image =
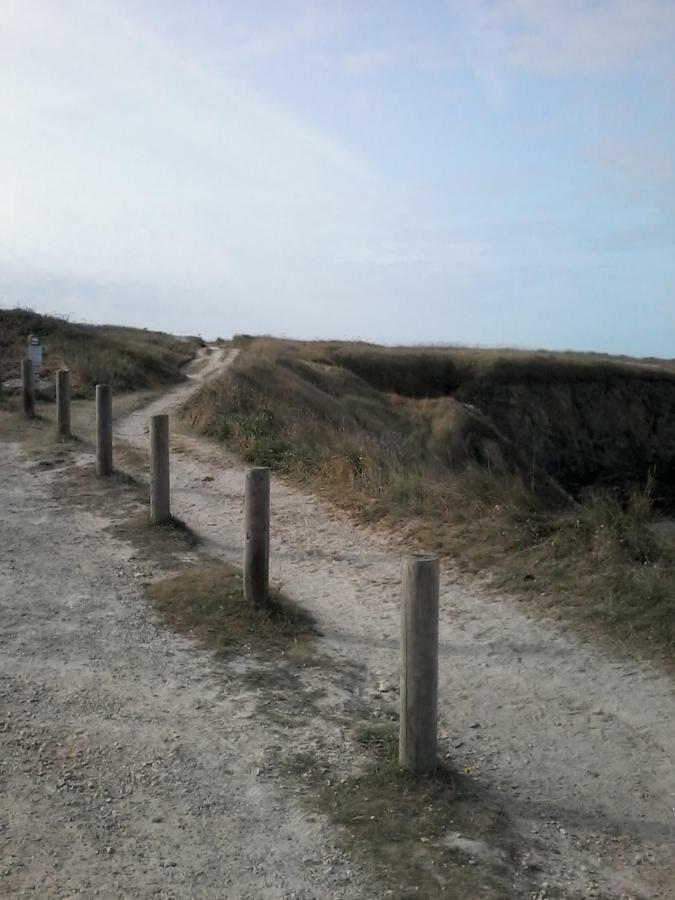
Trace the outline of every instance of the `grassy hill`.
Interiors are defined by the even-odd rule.
[[[0,310],[0,377],[4,380],[20,377],[20,360],[25,354],[27,337],[31,334],[38,336],[43,346],[44,376],[50,379],[60,366],[71,369],[72,390],[75,397],[92,397],[97,383],[110,383],[116,391],[130,391],[176,383],[184,378],[182,368],[195,354],[202,341],[197,337],[181,338],[160,332],[125,327],[87,325],[70,322],[54,316],[42,315],[26,309]]]
[[[503,437],[519,447],[523,461],[542,468],[573,493],[586,486],[602,484],[619,488],[631,484],[644,484],[650,473],[665,502],[672,504],[675,499],[675,361],[639,360],[590,354],[456,349],[407,350],[369,347],[352,349],[343,346],[334,352],[333,359],[381,391],[417,398],[448,397],[487,416]]]
[[[365,521],[386,521],[404,529],[410,541],[452,558],[464,570],[490,575],[493,584],[528,596],[553,613],[567,612],[628,642],[675,650],[675,547],[653,527],[662,511],[672,510],[675,493],[675,368],[673,361],[633,360],[596,355],[450,348],[384,348],[371,345],[239,338],[240,355],[228,372],[193,396],[184,413],[196,429],[222,439],[248,461],[269,466],[327,496]]]

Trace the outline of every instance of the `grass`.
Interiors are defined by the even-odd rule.
[[[636,359],[591,353],[519,350],[506,348],[490,349],[459,347],[381,347],[370,345],[337,345],[331,355],[332,361],[347,368],[380,390],[412,397],[445,396],[483,381],[493,384],[517,382],[551,384],[557,381],[594,382],[615,377],[634,377],[651,380],[667,379],[675,381],[675,360]]]
[[[244,601],[242,576],[236,569],[222,562],[210,561],[193,565],[176,574],[152,583],[147,589],[150,600],[164,621],[177,631],[189,635],[201,646],[222,652],[246,646],[255,649],[287,649],[298,643],[308,643],[315,634],[311,617],[278,592],[271,592],[268,604],[262,608],[256,608]]]
[[[650,654],[671,656],[675,648],[675,543],[657,539],[653,526],[669,496],[670,483],[643,462],[641,480],[622,474],[618,484],[563,485],[515,439],[505,434],[487,413],[452,396],[416,398],[384,392],[338,362],[356,351],[337,345],[238,339],[242,352],[223,378],[207,385],[187,403],[184,414],[194,428],[222,440],[252,464],[266,465],[347,508],[361,521],[377,522],[403,529],[411,544],[449,557],[465,572],[489,576],[493,585],[529,599],[553,615],[566,616]],[[529,383],[522,374],[523,355],[514,354],[521,380],[508,396],[516,407],[527,383],[535,385],[523,408],[552,406],[550,416],[560,416],[566,402],[570,407],[566,423],[571,430],[570,455],[603,455],[607,440],[594,450],[595,434],[587,434],[577,420],[579,403],[561,399],[563,393],[591,380],[587,419],[604,414],[593,406],[596,391],[612,394],[617,403],[613,423],[605,421],[602,428],[616,430],[615,444],[623,441],[631,419],[622,415],[624,394],[637,424],[633,430],[634,445],[639,446],[642,425],[654,431],[654,421],[670,428],[672,417],[653,418],[648,391],[675,400],[675,377],[665,364],[556,357],[555,365],[573,367],[566,386],[558,372],[547,398],[542,366],[536,359]],[[491,353],[480,371],[505,370]],[[475,370],[480,350],[464,353]],[[665,434],[653,441],[672,453]],[[491,384],[495,392],[501,383],[497,377]]]
[[[567,490],[576,491],[587,485],[623,486],[628,482],[643,482],[651,470],[658,488],[657,497],[675,510],[675,424],[671,412],[675,398],[675,360],[636,360],[592,354],[462,348],[387,348],[361,344],[286,341],[240,338],[237,342],[245,351],[239,365],[259,366],[258,382],[265,366],[287,381],[289,371],[335,398],[344,394],[351,402],[365,400],[366,388],[380,408],[385,396],[390,407],[396,397],[400,408],[417,411],[423,420],[439,430],[439,443],[452,463],[462,462],[462,452],[487,455],[491,468],[503,468],[505,452],[512,467],[514,454],[532,470],[543,469]],[[310,412],[326,408],[325,404],[309,405]],[[468,437],[474,446],[461,446]]]
[[[0,403],[0,440],[13,441],[21,441],[30,452],[48,451],[55,451],[69,444],[74,444],[78,442],[77,437],[65,438],[57,435],[54,408],[51,404],[46,410],[41,403],[37,406],[35,417],[27,418],[19,409],[20,399],[12,398],[7,398],[4,403]]]
[[[508,818],[470,779],[441,764],[433,776],[417,777],[401,769],[397,761],[397,736],[392,722],[365,721],[355,727],[353,737],[364,752],[367,763],[359,773],[346,778],[327,777],[327,769],[309,755],[298,756],[292,764],[293,770],[309,787],[304,799],[311,809],[324,813],[342,827],[352,852],[374,862],[383,884],[383,896],[427,898],[504,898],[512,896],[514,859],[519,852],[509,835]]]
[[[92,449],[95,441],[95,406],[93,400],[80,398],[73,401],[71,405],[71,428],[72,434],[70,438],[58,437],[56,431],[56,408],[53,402],[41,400],[36,403],[36,415],[31,419],[27,418],[22,411],[20,395],[12,394],[0,399],[0,440],[22,440],[27,446],[37,449],[72,443]],[[152,400],[156,393],[152,391],[140,391],[133,393],[113,395],[113,421],[115,422]],[[132,452],[115,441],[115,460],[131,457]],[[147,456],[137,452],[136,458],[147,464]]]
[[[184,378],[182,367],[193,358],[202,341],[196,337],[184,338],[143,329],[77,324],[54,316],[42,315],[27,309],[0,310],[0,374],[3,380],[20,377],[20,360],[25,354],[27,335],[36,334],[43,344],[43,376],[53,380],[56,369],[63,367],[71,369],[71,388],[73,397],[92,398],[97,383],[110,383],[116,392],[134,391],[176,383]]]

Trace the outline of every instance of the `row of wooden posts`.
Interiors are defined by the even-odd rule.
[[[436,555],[412,554],[403,559],[401,621],[401,671],[399,749],[399,761],[403,767],[421,775],[435,770],[437,759],[437,701],[439,590],[439,563]],[[265,606],[269,594],[270,522],[270,469],[263,467],[252,467],[245,476],[244,505],[245,542],[243,568],[244,596],[246,601],[256,606]],[[171,520],[169,425],[168,415],[153,415],[150,419],[150,518],[155,525]],[[96,388],[96,474],[102,478],[113,474],[112,418],[112,394],[110,385],[100,383]],[[59,369],[56,380],[57,430],[61,437],[71,436],[70,409],[70,372]],[[23,373],[24,412],[30,417],[35,413],[31,360],[24,360]]]

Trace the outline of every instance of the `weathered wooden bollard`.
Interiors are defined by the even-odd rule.
[[[103,477],[112,475],[113,469],[112,423],[112,397],[110,384],[98,384],[96,388],[96,475]]]
[[[438,665],[439,571],[438,557],[426,554],[414,554],[404,558],[402,569],[401,644],[402,655],[401,670],[399,749],[399,764],[415,774],[433,773],[437,762],[437,699]]]
[[[246,472],[244,509],[245,527],[245,541],[243,575],[244,579],[244,596],[246,601],[254,605],[261,606],[267,602],[269,590],[270,507],[270,469],[263,467],[253,467]]]
[[[151,488],[150,509],[151,523],[160,524],[166,522],[171,518],[170,503],[170,471],[169,448],[169,416],[163,414],[151,416],[150,423],[150,478]]]
[[[57,371],[56,390],[57,418],[57,432],[59,436],[70,437],[71,433],[70,402],[70,372],[66,369],[61,369]]]
[[[33,374],[33,364],[31,359],[26,357],[22,361],[22,386],[23,408],[25,415],[30,418],[35,417],[35,392]]]

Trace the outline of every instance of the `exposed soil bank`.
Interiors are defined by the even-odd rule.
[[[572,354],[531,354],[502,351],[427,350],[423,351],[371,348],[354,353],[341,348],[332,354],[335,362],[350,369],[377,389],[417,398],[448,396],[479,409],[509,441],[516,445],[527,462],[543,468],[565,488],[574,492],[586,486],[602,484],[617,487],[646,482],[650,474],[655,479],[657,499],[664,505],[675,509],[675,372],[671,364],[663,361],[648,365]]]
[[[675,377],[653,373],[603,372],[602,367],[595,377],[578,378],[572,373],[560,373],[551,379],[497,379],[482,378],[461,387],[455,397],[480,408],[501,431],[519,446],[527,459],[542,467],[562,485],[575,492],[584,487],[604,485],[622,488],[636,483],[644,485],[650,476],[655,480],[656,498],[662,506],[672,508],[675,501]]]

